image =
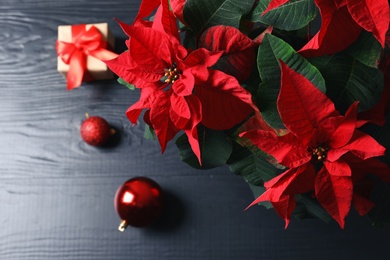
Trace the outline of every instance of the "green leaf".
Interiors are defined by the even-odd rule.
[[[280,80],[274,80],[266,80],[260,83],[256,97],[257,97],[257,103],[260,109],[262,115],[264,119],[268,124],[274,128],[279,129],[285,128],[278,111],[277,106],[276,100],[278,96],[280,88]]]
[[[262,186],[258,186],[250,184],[249,185],[249,186],[253,194],[255,199],[257,199],[260,195],[264,193],[266,189]],[[269,209],[273,208],[272,203],[268,201],[266,201],[258,203],[258,205],[264,206],[265,208]]]
[[[156,140],[155,132],[153,128],[146,124],[145,125],[144,138],[148,139],[149,140]]]
[[[243,177],[245,181],[251,184],[256,186],[261,185],[266,181],[268,181],[281,173],[283,170],[277,168],[263,158],[255,155],[248,149],[240,145],[235,143],[233,146],[233,151],[227,163],[231,171],[232,172]]]
[[[299,54],[288,44],[277,37],[267,33],[264,38],[262,43],[258,49],[257,64],[260,76],[263,82],[260,84],[257,96],[257,103],[264,118],[272,127],[279,128],[282,123],[279,117],[276,107],[276,102],[280,88],[280,73],[279,60],[281,60],[295,71],[303,75],[310,81],[320,90],[325,93],[326,92],[325,81],[318,69],[312,65],[303,57]]]
[[[384,81],[382,73],[377,69],[366,66],[358,60],[346,55],[339,54],[310,59],[310,61],[317,66],[325,79],[327,87],[327,95],[335,104],[337,109],[343,114],[353,102],[360,101],[359,106],[359,111],[364,111],[370,109],[379,101],[383,88]]]
[[[196,35],[193,30],[189,29],[185,31],[183,42],[183,46],[188,49],[193,49],[193,50],[197,49],[197,40]]]
[[[365,65],[369,67],[378,68],[378,62],[380,58],[382,48],[380,44],[373,35],[373,34],[363,30],[357,41],[351,46],[346,51],[353,57]]]
[[[322,220],[327,223],[331,221],[333,219],[332,218],[328,213],[320,204],[317,200],[313,199],[310,195],[306,194],[297,194],[299,195],[295,195],[296,201],[297,199],[297,204],[301,204],[305,206],[306,209],[309,216],[316,217]]]
[[[237,0],[187,0],[184,7],[183,14],[184,18],[186,22],[196,33],[200,33],[212,26],[223,24],[227,26],[231,26],[239,29],[241,19],[243,15],[249,13],[255,1],[245,0],[246,1]]]
[[[187,138],[185,134],[181,135],[176,141],[176,145],[178,149],[181,160],[189,165],[194,168],[201,169],[209,169],[221,166],[225,164],[229,158],[232,151],[232,142],[224,132],[207,129],[202,127],[198,129],[200,149],[201,151],[202,166],[200,166],[197,158],[193,152]]]
[[[119,83],[125,86],[131,90],[134,90],[135,88],[136,87],[132,84],[128,83],[122,78],[119,78],[117,79],[118,83]]]
[[[318,13],[318,9],[315,4],[313,0],[290,0],[289,2],[274,9],[273,9],[262,16],[262,14],[267,7],[271,0],[264,1],[259,1],[258,5],[255,8],[252,15],[252,22],[259,22],[270,25],[280,29],[289,31],[293,30],[297,30],[307,25],[316,17]]]

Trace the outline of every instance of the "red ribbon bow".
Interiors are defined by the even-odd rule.
[[[106,49],[107,43],[103,38],[99,30],[95,26],[91,26],[87,31],[85,23],[80,25],[74,25],[71,27],[72,33],[72,42],[66,42],[57,40],[56,45],[57,55],[61,58],[64,63],[69,65],[69,70],[67,74],[67,89],[70,90],[81,85],[82,81],[88,81],[93,79],[87,70],[87,56],[90,55],[100,60],[109,60],[118,56],[118,55]]]

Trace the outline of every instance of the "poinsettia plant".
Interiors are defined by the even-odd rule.
[[[126,42],[128,50],[106,63],[119,77],[118,82],[140,91],[139,100],[130,106],[125,115],[135,125],[142,114],[146,125],[145,136],[156,136],[163,153],[169,141],[175,139],[182,160],[195,168],[207,169],[227,164],[233,173],[241,175],[250,186],[256,198],[250,206],[258,204],[275,209],[288,225],[292,216],[299,218],[316,217],[326,221],[334,220],[343,228],[352,206],[360,214],[369,216],[373,224],[380,226],[390,223],[390,137],[390,118],[389,29],[389,4],[387,0],[204,0],[143,0],[138,14],[132,23],[118,22],[128,38]]]

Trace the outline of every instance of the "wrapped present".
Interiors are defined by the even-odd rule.
[[[57,66],[57,70],[67,78],[67,89],[70,90],[81,85],[82,82],[94,80],[110,79],[114,77],[114,75],[103,61],[112,59],[118,56],[118,55],[111,51],[114,47],[114,39],[109,30],[107,23],[100,23],[96,24],[62,25],[58,26],[58,38],[56,44],[56,48],[58,57]]]

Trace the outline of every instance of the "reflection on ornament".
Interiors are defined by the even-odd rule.
[[[163,206],[162,195],[162,191],[159,185],[154,181],[145,177],[136,177],[128,180],[119,187],[116,193],[114,201],[115,208],[122,221],[118,228],[122,233],[128,225],[135,227],[144,227],[149,225],[156,221],[161,214]]]

